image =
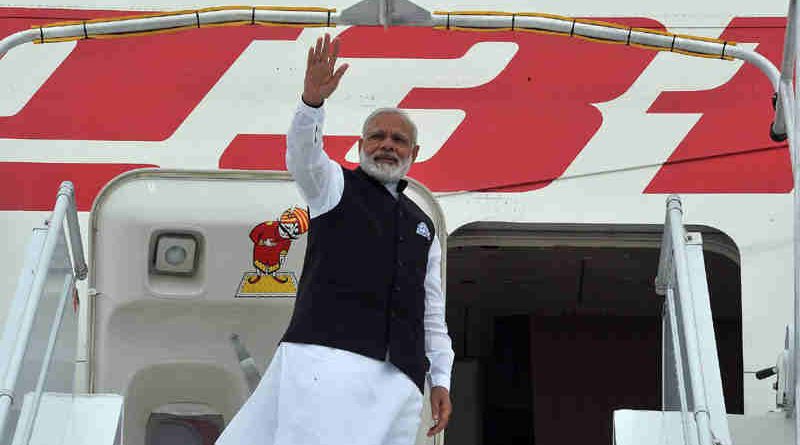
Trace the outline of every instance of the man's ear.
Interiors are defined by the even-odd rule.
[[[412,163],[415,161],[418,155],[419,149],[420,148],[419,145],[415,145],[412,152]]]

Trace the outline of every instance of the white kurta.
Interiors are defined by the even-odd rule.
[[[279,347],[267,371],[256,390],[231,421],[217,441],[217,445],[259,444],[264,445],[413,445],[418,430],[423,397],[411,379],[388,361],[377,360],[347,351],[323,346],[283,342]],[[334,208],[340,200],[344,189],[344,179],[340,166],[329,158],[322,148],[323,110],[309,107],[300,102],[287,137],[287,165],[308,204],[312,219]],[[429,378],[432,386],[450,387],[450,377],[454,356],[444,317],[445,302],[441,287],[441,250],[438,239],[434,239],[428,255],[428,267],[425,283],[426,294],[424,323],[426,355],[431,363]],[[389,191],[396,195],[396,184],[387,184]]]
[[[281,343],[267,371],[256,390],[225,429],[216,444],[221,445],[413,445],[419,427],[422,397],[416,385],[390,362],[376,360],[347,351],[316,345],[289,343]]]

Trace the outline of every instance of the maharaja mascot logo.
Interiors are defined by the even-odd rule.
[[[294,296],[297,291],[297,281],[293,272],[282,270],[293,241],[297,239],[308,231],[310,221],[307,210],[295,207],[284,211],[277,220],[271,220],[260,223],[251,230],[249,236],[253,244],[253,264],[255,271],[245,273],[238,289],[237,297],[284,296]]]

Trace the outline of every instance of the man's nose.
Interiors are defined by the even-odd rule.
[[[389,137],[385,137],[381,142],[380,148],[384,151],[395,151],[395,146],[394,141]]]

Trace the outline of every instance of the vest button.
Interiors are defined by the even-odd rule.
[[[402,268],[404,265],[404,264],[402,260],[398,260],[398,264],[397,262],[398,267]]]
[[[405,237],[401,235],[400,237],[399,235],[399,241],[402,242],[405,240]]]
[[[398,285],[394,286],[393,290],[395,293],[399,293],[400,291],[400,286],[396,286]]]

